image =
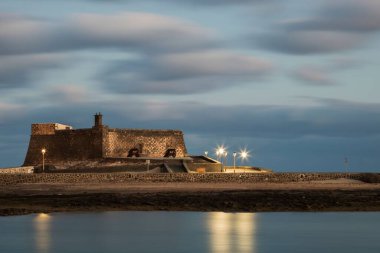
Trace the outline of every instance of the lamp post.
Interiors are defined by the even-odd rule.
[[[236,164],[236,157],[237,153],[235,152],[233,152],[233,164],[234,172],[235,174]]]
[[[223,153],[224,157],[224,165],[227,165],[227,160],[228,152],[226,151]],[[226,170],[224,166],[222,167],[224,168],[223,171],[226,172]]]
[[[204,153],[207,158],[208,156],[208,151],[205,151]]]
[[[222,147],[218,147],[216,150],[216,153],[217,157],[219,160],[221,164],[221,172],[225,171],[224,170],[223,165],[223,159],[222,161],[224,153],[226,152],[223,146],[220,146]]]
[[[348,170],[349,162],[347,157],[346,156],[344,160],[345,170],[346,168],[346,173],[348,173]]]
[[[46,171],[45,170],[45,156],[46,150],[44,147],[41,151],[42,155],[42,172]]]

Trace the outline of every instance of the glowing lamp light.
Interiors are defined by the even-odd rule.
[[[240,154],[240,158],[243,160],[244,160],[248,159],[249,155],[249,152],[246,150],[241,150],[239,156]]]
[[[42,172],[46,171],[45,170],[45,157],[46,149],[44,148],[41,149],[42,157]]]
[[[226,152],[224,147],[222,146],[218,147],[216,150],[216,154],[217,156],[221,156]]]

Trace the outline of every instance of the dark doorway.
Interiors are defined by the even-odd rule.
[[[176,150],[174,149],[167,149],[165,153],[164,157],[174,157],[172,158],[176,157]]]
[[[140,154],[139,149],[135,148],[131,148],[133,149],[130,149],[128,153],[128,157],[140,157]]]

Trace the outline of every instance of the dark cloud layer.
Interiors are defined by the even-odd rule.
[[[272,67],[269,62],[249,56],[225,50],[205,50],[196,52],[165,54],[145,57],[137,61],[120,61],[110,66],[106,72],[102,73],[99,77],[103,82],[108,84],[108,88],[114,90],[125,93],[164,94],[182,94],[203,93],[218,89],[234,86],[239,82],[257,79],[269,72]]]
[[[181,129],[185,131],[185,136],[192,136],[189,142],[198,145],[189,147],[192,153],[201,153],[206,148],[211,149],[218,143],[225,141],[231,148],[239,145],[247,145],[252,148],[256,149],[263,165],[267,164],[281,168],[291,168],[307,162],[306,158],[298,161],[300,153],[306,157],[310,157],[310,167],[314,163],[320,166],[327,166],[319,163],[315,153],[322,155],[326,153],[326,159],[343,157],[345,153],[349,153],[361,159],[370,159],[362,163],[372,167],[376,158],[372,154],[378,152],[379,148],[375,143],[366,145],[364,140],[378,140],[380,135],[380,104],[362,104],[331,100],[319,100],[319,106],[302,108],[296,107],[262,106],[207,106],[203,104],[187,102],[177,103],[155,102],[140,102],[133,100],[127,101],[114,101],[100,104],[98,103],[59,105],[43,109],[29,109],[27,113],[18,118],[12,118],[2,122],[1,127],[0,143],[4,143],[11,137],[13,141],[9,147],[1,147],[0,159],[3,163],[13,161],[14,157],[23,157],[22,149],[18,149],[17,154],[9,157],[4,155],[7,148],[14,149],[27,143],[29,128],[29,124],[33,122],[60,122],[73,125],[78,128],[91,126],[94,110],[103,112],[105,116],[105,123],[113,127],[152,128],[170,128]],[[342,145],[347,143],[358,144],[363,151]],[[285,164],[280,163],[281,158],[287,160]],[[271,156],[277,163],[273,163]]]
[[[317,30],[342,31],[363,33],[376,31],[380,31],[380,2],[376,0],[363,0],[359,1],[353,0],[338,0],[336,1],[330,1],[319,11],[319,15],[315,18],[298,22],[289,22],[288,28],[294,30],[304,29],[309,30]]]
[[[49,52],[56,51],[73,50],[93,48],[115,48],[133,50],[140,52],[147,52],[186,50],[197,48],[203,48],[214,44],[215,40],[210,36],[211,32],[206,29],[191,23],[175,18],[147,13],[120,13],[113,15],[91,14],[79,14],[63,22],[56,22],[6,14],[1,14],[0,37],[0,54],[15,54]]]
[[[56,21],[10,14],[0,13],[0,56],[0,88],[7,88],[24,87],[33,83],[44,70],[62,65],[63,59],[58,54],[76,50],[101,48],[121,50],[134,53],[143,57],[159,57],[155,55],[179,52],[185,53],[189,51],[206,50],[212,47],[217,48],[218,44],[212,31],[192,23],[172,17],[140,12],[126,12],[111,15],[93,14],[77,14],[66,20]],[[143,72],[154,71],[153,69],[140,70]],[[258,60],[256,70],[260,68]],[[183,75],[187,69],[177,75]],[[170,71],[161,71],[162,75]],[[232,59],[240,57],[231,55]],[[165,88],[160,90],[165,94]]]
[[[219,5],[231,5],[250,4],[254,4],[263,3],[274,2],[278,0],[162,0],[162,2],[168,2],[178,4],[178,3],[182,4],[193,5],[206,5],[216,7]],[[111,2],[127,2],[140,1],[138,0],[89,0],[87,1],[104,2],[108,3]],[[156,0],[152,0],[150,1],[154,1]]]
[[[376,0],[366,0],[362,1],[348,0],[339,0],[337,1],[327,1],[322,7],[315,17],[286,21],[277,25],[272,32],[254,38],[261,47],[275,51],[293,54],[304,54],[327,53],[352,49],[357,47],[369,39],[370,34],[380,31],[380,3]]]
[[[5,88],[16,88],[29,86],[36,79],[40,79],[43,71],[61,66],[66,62],[64,57],[59,55],[49,54],[35,54],[31,55],[7,56],[2,56],[0,59],[0,89]]]
[[[306,30],[284,31],[279,30],[269,34],[263,34],[258,38],[255,39],[259,46],[263,48],[284,53],[295,54],[308,54],[329,53],[342,51],[351,49],[359,45],[363,42],[364,38],[357,34],[352,34],[343,32],[325,31],[312,31]]]
[[[113,15],[91,14],[79,14],[60,22],[6,14],[0,14],[0,52],[3,56],[0,65],[6,65],[0,72],[0,87],[4,88],[25,86],[26,83],[31,83],[33,77],[45,69],[57,66],[57,61],[53,56],[58,52],[86,49],[103,48],[116,49],[135,53],[141,59],[130,61],[122,61],[109,67],[97,80],[101,80],[110,90],[127,93],[135,93],[184,94],[205,92],[234,85],[238,82],[256,79],[269,72],[272,66],[269,62],[219,47],[220,43],[212,31],[189,22],[176,18],[148,13],[125,12]]]

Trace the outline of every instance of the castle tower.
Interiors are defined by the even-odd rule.
[[[102,121],[102,116],[103,116],[100,112],[98,113],[97,113],[93,116],[95,117],[94,120],[94,128],[101,128],[103,126]]]

